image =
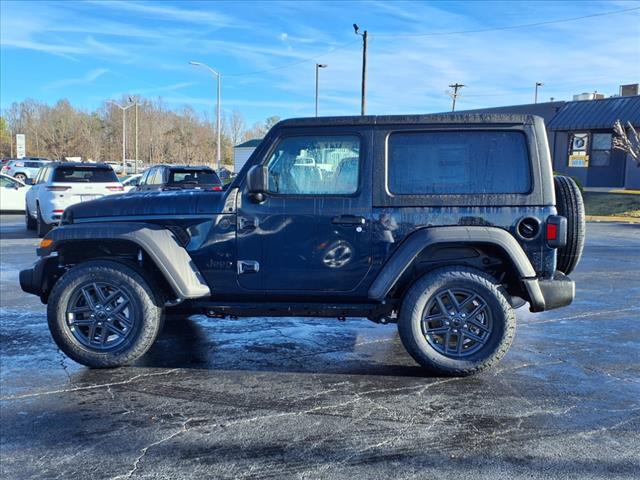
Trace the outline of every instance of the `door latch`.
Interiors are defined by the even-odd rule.
[[[237,270],[238,274],[251,273],[259,273],[259,262],[252,260],[237,260]]]

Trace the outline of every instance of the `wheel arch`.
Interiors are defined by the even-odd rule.
[[[152,224],[122,222],[124,223],[66,225],[53,230],[44,238],[52,240],[48,247],[37,249],[40,256],[58,255],[58,265],[63,268],[90,260],[107,259],[127,264],[151,279],[154,284],[161,288],[170,301],[180,301],[188,299],[205,297],[210,294],[210,290],[203,277],[184,247],[180,245],[170,230]]]
[[[508,293],[528,299],[526,288],[520,288],[523,279],[535,278],[536,273],[527,256],[513,236],[504,230],[494,227],[473,227],[452,226],[448,227],[425,228],[412,233],[397,249],[387,261],[373,282],[368,293],[369,299],[381,301],[391,296],[401,296],[403,291],[417,278],[437,268],[455,265],[471,267],[490,273],[499,280],[503,280],[494,272],[500,272],[511,280],[510,284],[519,286]]]

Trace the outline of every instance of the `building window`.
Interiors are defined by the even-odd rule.
[[[580,167],[585,168],[589,166],[589,157],[588,153],[589,149],[589,133],[571,133],[569,136],[569,144],[568,167]]]
[[[608,133],[594,133],[592,136],[592,148],[591,152],[590,165],[596,167],[608,167],[610,164],[612,138],[612,134]]]

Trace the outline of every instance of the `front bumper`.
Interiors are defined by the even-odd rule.
[[[531,312],[539,312],[563,307],[571,304],[575,296],[575,283],[567,276],[557,270],[551,279],[526,279],[523,281],[529,296]]]

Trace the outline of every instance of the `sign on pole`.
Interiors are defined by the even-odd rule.
[[[16,157],[20,159],[21,158],[25,157],[26,153],[26,139],[25,134],[16,134]]]

